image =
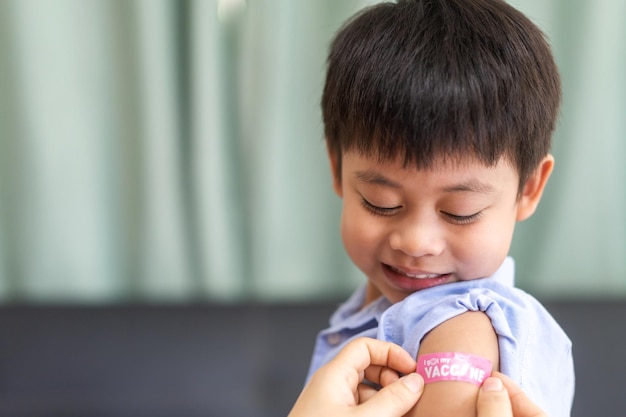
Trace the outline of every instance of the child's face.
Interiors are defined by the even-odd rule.
[[[342,156],[342,180],[335,178],[335,189],[343,199],[341,227],[342,239],[349,256],[368,278],[367,303],[382,294],[393,303],[398,302],[413,292],[441,284],[490,276],[497,270],[508,253],[516,221],[528,216],[526,195],[518,198],[519,177],[515,169],[503,159],[493,168],[472,160],[463,163],[445,162],[438,163],[430,170],[403,167],[402,162],[380,162],[375,158],[349,152]]]

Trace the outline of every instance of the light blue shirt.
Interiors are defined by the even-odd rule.
[[[508,257],[495,274],[487,278],[446,284],[415,292],[402,301],[392,305],[383,296],[361,309],[365,299],[365,285],[359,287],[351,297],[331,316],[329,328],[319,332],[307,380],[321,366],[334,357],[349,340],[363,336],[394,342],[416,357],[422,338],[431,330],[446,320],[468,311],[482,311],[489,317],[498,337],[500,356],[500,371],[512,378],[550,417],[569,417],[574,395],[574,370],[570,340],[553,318],[537,300],[523,291],[514,287],[514,261]]]

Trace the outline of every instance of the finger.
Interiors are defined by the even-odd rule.
[[[385,387],[373,395],[364,403],[359,406],[359,417],[395,417],[406,414],[415,404],[423,392],[424,382],[421,376],[415,373],[410,373],[394,383]]]
[[[365,379],[382,386],[385,386],[397,381],[400,377],[397,371],[393,369],[387,367],[375,365],[371,365],[365,370],[364,375]]]
[[[504,386],[509,393],[512,410],[515,417],[547,417],[546,413],[529,399],[519,386],[516,385],[510,378],[503,374],[498,372],[493,372],[494,376],[501,380]]]
[[[323,398],[330,404],[342,404],[348,406],[353,406],[358,404],[357,391],[357,387],[360,381],[358,374],[352,368],[343,366],[341,363],[335,363],[329,362],[316,371],[312,376],[304,390],[313,391],[318,398]]]
[[[400,377],[400,376],[396,370],[390,368],[384,367],[386,368],[382,368],[380,374],[380,378],[378,382],[383,387],[391,384],[397,382]],[[413,369],[412,372],[415,372],[415,369]]]
[[[476,405],[477,417],[512,417],[513,415],[511,405],[507,391],[504,387],[502,382],[499,378],[490,377],[484,381],[479,391]]]
[[[404,374],[414,373],[417,365],[415,359],[399,345],[389,342],[384,342],[373,339],[366,339],[367,344],[371,359],[371,364],[384,366],[392,369]]]
[[[375,395],[379,392],[379,390],[367,384],[359,384],[357,391],[358,391],[358,404],[361,404],[369,400]]]
[[[366,370],[365,368],[364,376],[367,380],[375,383],[380,384],[381,379],[381,375],[383,372],[384,367],[383,366],[375,365],[370,365]]]
[[[336,357],[331,362],[342,365],[346,369],[354,370],[356,374],[353,378],[357,378],[371,365],[377,365],[389,367],[403,373],[409,373],[414,371],[416,366],[415,360],[405,351],[398,345],[369,338],[359,338],[352,341],[342,349]]]

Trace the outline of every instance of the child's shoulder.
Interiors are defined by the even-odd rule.
[[[507,287],[496,281],[486,279],[473,282],[448,284],[436,288],[418,292],[389,307],[381,317],[376,338],[398,344],[416,358],[428,336],[431,350],[442,351],[476,352],[476,341],[481,341],[486,333],[488,341],[495,332],[496,339],[489,346],[497,348],[500,370],[525,387],[544,408],[552,410],[554,415],[565,415],[569,409],[573,395],[574,372],[571,351],[571,342],[565,333],[540,302],[526,292],[511,286]],[[453,336],[441,339],[441,334]],[[458,329],[462,329],[466,332],[461,334]],[[480,326],[475,325],[475,319]]]
[[[533,296],[516,287],[505,285],[491,278],[448,284],[414,293],[389,307],[382,315],[379,324],[378,337],[405,346],[410,353],[417,353],[417,347],[424,336],[444,322],[467,312],[484,312],[489,319],[497,334],[524,344],[529,336],[540,337],[558,335],[563,341],[569,340],[558,324],[541,303]]]

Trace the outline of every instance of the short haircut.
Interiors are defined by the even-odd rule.
[[[322,113],[328,150],[338,158],[337,176],[341,176],[341,156],[343,152],[354,151],[386,161],[401,158],[407,166],[412,163],[420,169],[428,169],[439,158],[455,158],[461,161],[470,156],[491,167],[504,157],[516,168],[520,178],[520,189],[550,149],[561,98],[560,79],[549,45],[540,29],[519,11],[501,0],[400,0],[396,3],[382,3],[360,11],[341,28],[331,45],[322,103]]]

